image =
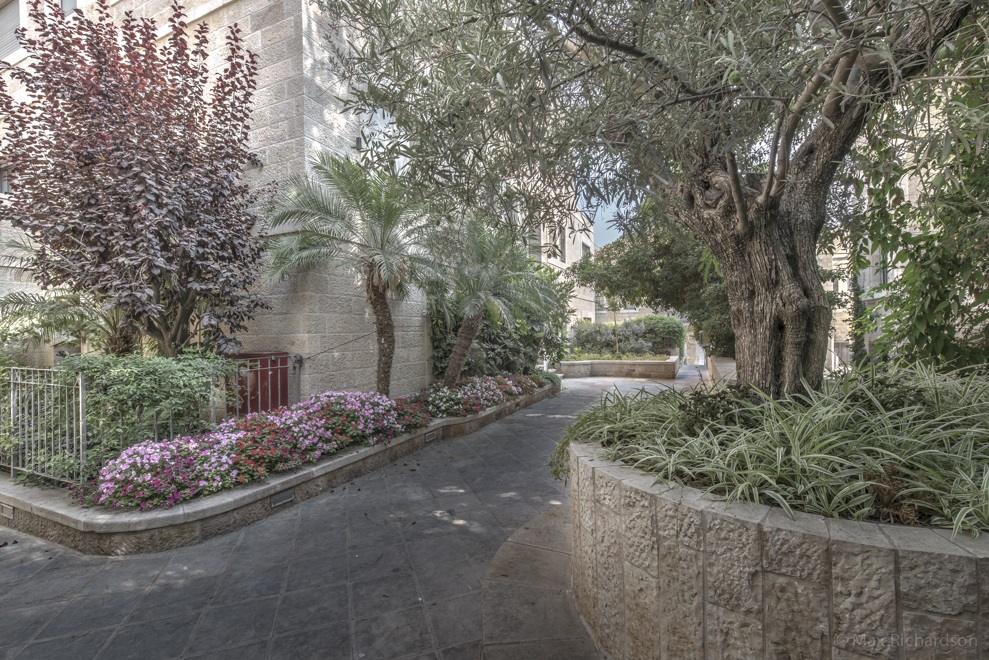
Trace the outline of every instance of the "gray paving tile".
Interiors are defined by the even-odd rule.
[[[112,633],[113,629],[103,629],[69,637],[53,639],[29,644],[16,656],[19,660],[84,660],[96,657],[98,653]]]
[[[552,640],[581,639],[586,634],[566,590],[544,589],[522,585],[493,582],[487,582],[482,594],[484,625],[484,643],[489,644]]]
[[[422,603],[414,576],[410,573],[400,574],[352,582],[351,589],[354,618],[358,618],[385,613],[392,610],[403,609]]]
[[[481,640],[482,636],[482,626],[481,593],[475,593],[444,600],[429,602],[426,608],[426,612],[438,647],[450,647]]]
[[[130,614],[142,596],[142,592],[130,591],[129,592],[79,597],[68,602],[57,615],[53,616],[43,630],[38,633],[38,639],[65,636],[84,632],[93,629],[117,626]]]
[[[323,660],[350,660],[352,656],[352,643],[349,622],[340,622],[329,626],[325,626],[274,638],[271,643],[270,652],[268,656],[269,660],[304,660],[309,658]]]
[[[412,572],[412,565],[404,544],[396,544],[387,546],[380,546],[359,551],[354,551],[349,554],[350,577],[353,581],[404,573]]]
[[[156,554],[156,555],[121,558],[116,558],[109,560],[87,585],[82,589],[81,593],[87,595],[95,595],[134,591],[142,592],[153,583],[172,558],[168,555]]]
[[[287,565],[278,566],[268,566],[262,570],[234,568],[235,570],[225,572],[221,577],[216,590],[213,595],[212,605],[220,605],[231,604],[281,594],[289,568]]]
[[[329,557],[320,555],[303,557],[292,562],[289,571],[286,591],[295,591],[320,586],[327,587],[347,582],[349,573],[348,568],[348,555],[341,553]]]
[[[177,612],[198,611],[206,606],[219,580],[219,576],[215,575],[188,579],[183,582],[156,584],[150,587],[129,617],[126,623],[142,622],[169,617]]]
[[[351,615],[350,598],[348,585],[342,584],[335,587],[304,590],[286,593],[282,596],[278,609],[274,631],[278,635],[313,627],[313,626],[349,620]]]
[[[466,560],[453,563],[436,565],[428,569],[416,571],[416,577],[422,597],[428,602],[449,597],[479,592],[481,588],[481,580],[486,568],[482,563],[474,560]]]
[[[264,640],[225,649],[212,649],[203,653],[198,653],[197,649],[190,649],[196,655],[186,655],[187,660],[262,660],[266,658],[269,642]]]
[[[172,617],[121,627],[99,657],[109,660],[165,660],[181,656],[192,633],[199,616],[199,612],[178,614]]]
[[[363,660],[392,660],[415,654],[427,653],[433,649],[434,644],[422,606],[405,609],[358,620],[354,623],[354,656]]]
[[[279,597],[272,597],[245,603],[208,608],[202,620],[196,628],[189,643],[190,649],[203,650],[224,649],[255,641],[267,639],[272,632]]]
[[[41,627],[47,623],[49,619],[56,616],[65,605],[63,602],[45,604],[6,610],[0,613],[0,639],[4,645],[18,644],[31,640]]]
[[[444,660],[482,660],[482,643],[479,639],[478,641],[471,642],[440,650],[440,657]]]

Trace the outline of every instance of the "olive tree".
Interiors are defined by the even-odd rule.
[[[343,37],[332,42],[345,77],[355,85],[349,106],[377,119],[368,125],[369,156],[392,161],[400,158],[429,199],[501,207],[502,215],[542,224],[572,217],[575,194],[622,205],[653,199],[668,216],[692,230],[717,258],[727,284],[740,378],[776,395],[818,385],[823,376],[831,314],[817,266],[818,246],[838,168],[856,151],[887,139],[875,117],[885,106],[916,115],[932,97],[954,94],[950,80],[983,73],[971,68],[969,44],[985,42],[984,34],[973,28],[988,7],[970,0],[655,0],[639,3],[616,0],[576,3],[551,0],[321,0],[326,11],[340,23]]]

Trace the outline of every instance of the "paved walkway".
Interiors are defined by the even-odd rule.
[[[117,558],[91,557],[0,527],[0,660],[39,658],[46,660],[193,658],[362,660],[416,658],[442,660],[474,659],[578,660],[597,656],[575,614],[567,589],[569,508],[564,484],[554,481],[545,467],[547,457],[574,414],[598,399],[602,390],[661,386],[649,382],[593,378],[567,381],[564,392],[470,435],[437,444],[346,485],[224,537],[173,552]],[[688,367],[674,383],[678,388],[698,382],[694,369]]]

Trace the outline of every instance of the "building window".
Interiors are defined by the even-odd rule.
[[[61,0],[60,4],[64,14],[72,13],[77,7],[77,0]]]
[[[566,242],[567,240],[566,231],[561,228],[557,230],[556,242],[555,240],[559,261],[566,262]]]
[[[10,170],[7,168],[0,168],[0,194],[7,194],[11,192],[10,183]]]
[[[583,243],[582,246],[582,257],[585,258],[592,256],[592,249],[590,245]]]
[[[0,58],[6,57],[15,51],[19,48],[19,43],[16,36],[16,31],[20,25],[20,12],[18,0],[0,0]]]

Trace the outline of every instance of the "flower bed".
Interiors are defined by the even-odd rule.
[[[467,378],[454,388],[431,388],[413,396],[393,400],[380,394],[357,392],[324,392],[295,405],[224,422],[214,431],[162,441],[146,441],[130,447],[106,465],[90,487],[75,490],[80,500],[114,508],[167,509],[183,501],[264,479],[268,475],[292,470],[353,445],[374,445],[388,442],[397,435],[427,427],[434,417],[466,416],[531,393],[541,385],[536,379],[520,376]]]
[[[505,402],[511,399],[530,394],[540,387],[540,382],[534,378],[525,376],[477,376],[460,380],[455,388],[441,386],[428,388],[415,396],[417,400],[426,403],[430,413],[434,418],[467,416],[478,413],[488,408]]]

